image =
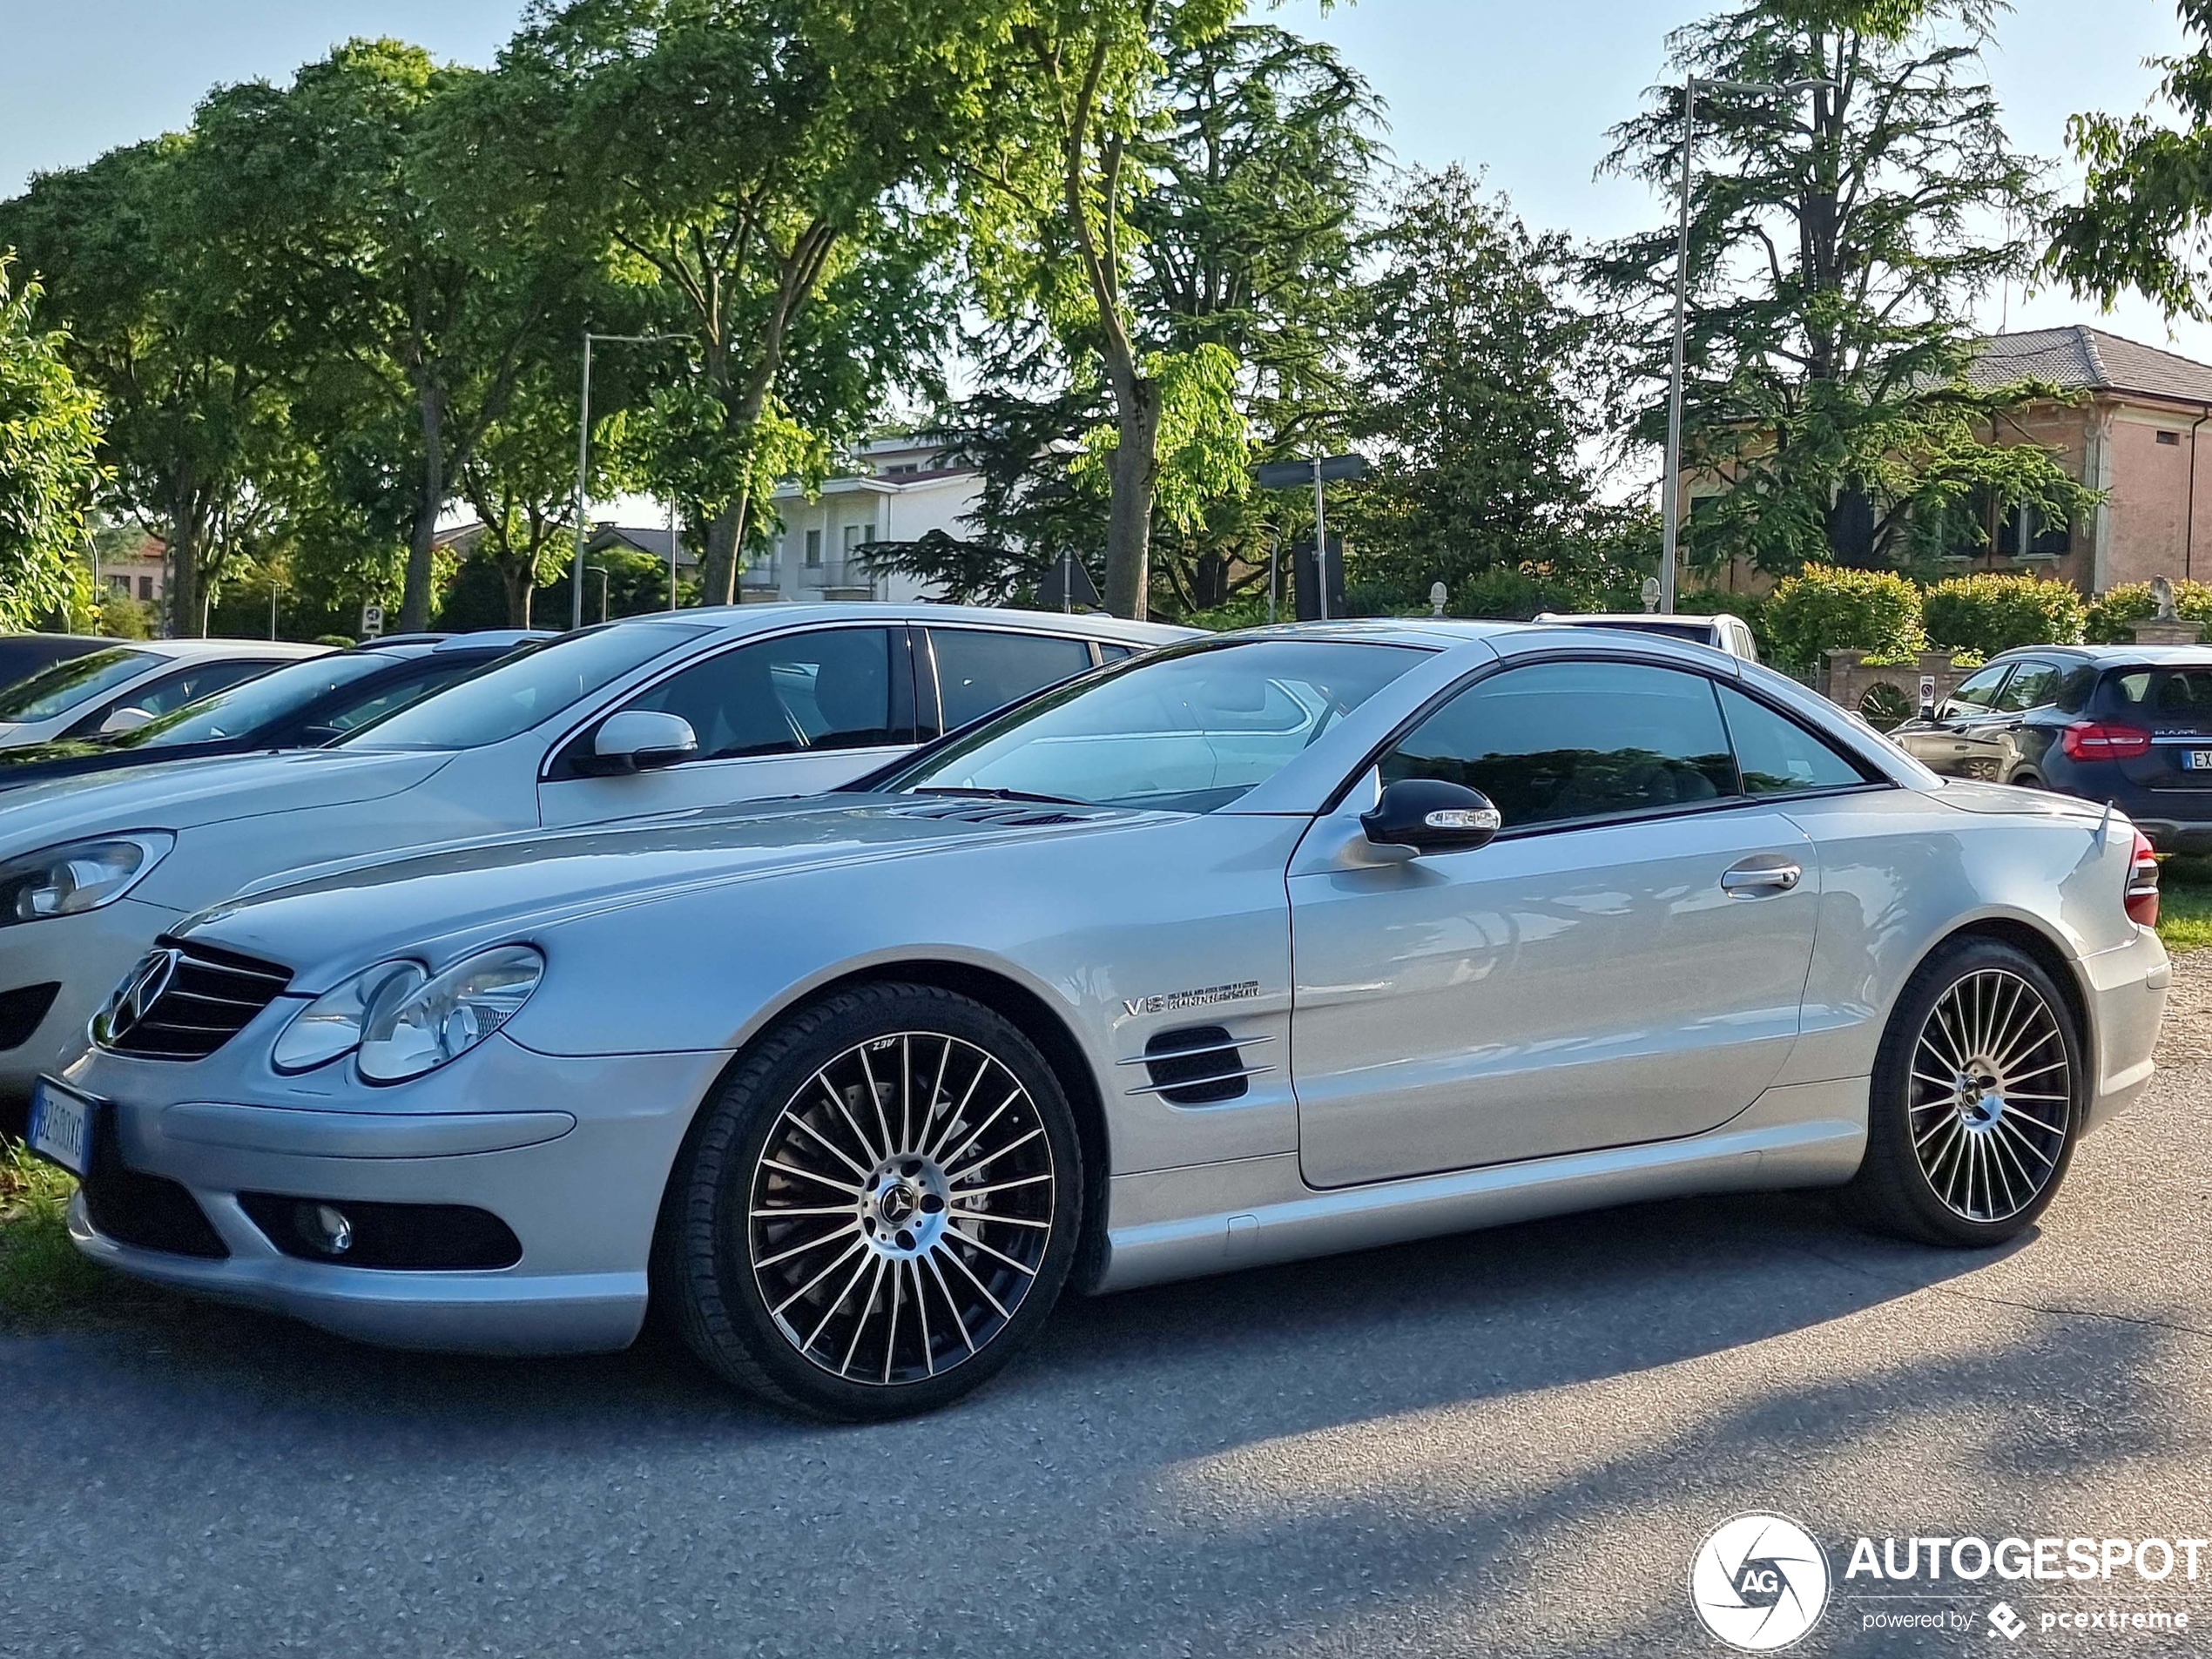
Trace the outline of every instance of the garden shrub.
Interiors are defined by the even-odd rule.
[[[1767,640],[1776,658],[1785,665],[1811,669],[1829,648],[1854,648],[1883,660],[1905,660],[1924,644],[1919,590],[1898,573],[1811,564],[1801,575],[1780,582],[1763,609]]]
[[[2080,643],[2086,621],[2086,608],[2079,593],[2070,583],[2030,575],[1979,572],[1946,579],[1928,588],[1922,596],[1922,617],[1926,636],[1936,645],[1990,656],[2022,645]]]
[[[2092,644],[2125,644],[2132,642],[2134,624],[2154,617],[2156,609],[2149,582],[2116,584],[2089,604],[2086,612],[2085,637]],[[2174,582],[2176,612],[2183,620],[2212,624],[2212,585],[2181,578]]]

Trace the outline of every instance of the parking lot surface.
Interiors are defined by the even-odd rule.
[[[382,1353],[263,1318],[179,1302],[67,1332],[0,1339],[0,1655],[1501,1655],[1721,1653],[1688,1604],[1687,1564],[1707,1532],[1740,1510],[1779,1511],[1824,1541],[1838,1578],[1856,1534],[2198,1536],[2212,1534],[2212,1067],[2188,1009],[2212,1007],[2212,965],[2183,959],[2169,1066],[2136,1111],[2087,1143],[2042,1229],[2011,1250],[1978,1258],[1904,1246],[1851,1231],[1816,1194],[1659,1204],[1064,1305],[1041,1347],[978,1399],[929,1419],[860,1430],[792,1422],[728,1393],[667,1345],[587,1362],[486,1362]],[[2116,1599],[2078,1584],[1950,1587],[1925,1606],[1971,1615],[1966,1634],[1870,1632],[1865,1581],[1845,1582],[1801,1653],[2205,1651],[2212,1638],[2044,1633],[2039,1614]],[[2211,1580],[2162,1587],[2157,1601],[2212,1631]],[[1993,1645],[1982,1619],[2001,1593],[2031,1622],[2027,1641]]]

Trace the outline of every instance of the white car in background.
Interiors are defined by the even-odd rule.
[[[54,663],[0,690],[0,748],[129,732],[173,709],[256,677],[287,662],[328,653],[328,646],[290,642],[226,639],[180,639],[126,642]]]
[[[1537,623],[1557,626],[1609,628],[1703,644],[1747,662],[1760,662],[1756,643],[1749,624],[1733,614],[1580,613],[1547,612],[1535,617]]]
[[[523,829],[566,826],[833,788],[927,741],[1042,688],[1193,631],[1109,617],[910,604],[756,605],[674,612],[584,630],[483,671],[324,749],[179,761],[10,790],[0,819],[0,1101],[25,1097],[37,1074],[63,1066],[84,1047],[87,1022],[118,978],[171,925],[261,879],[312,864]]]

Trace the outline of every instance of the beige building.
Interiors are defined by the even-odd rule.
[[[914,541],[934,529],[961,540],[974,533],[968,520],[981,496],[981,473],[972,466],[952,464],[942,452],[942,435],[924,434],[871,441],[852,456],[849,474],[827,480],[813,498],[798,484],[790,482],[777,489],[772,503],[783,526],[767,553],[749,560],[742,569],[742,597],[745,600],[874,599],[905,602],[933,597],[921,583],[900,573],[874,571],[867,562],[866,549],[876,542]]]
[[[2212,367],[2084,325],[1998,334],[1986,341],[1968,377],[1979,387],[1995,387],[2030,379],[2054,383],[2079,401],[2033,404],[2000,421],[2001,440],[2045,444],[2082,482],[2107,495],[2079,524],[2046,524],[2031,511],[1989,509],[1985,544],[1957,550],[1957,570],[2026,570],[2069,580],[2087,594],[2161,575],[2212,580]],[[1696,502],[1726,488],[1714,480],[1693,478],[1686,482],[1688,538],[1695,550]],[[1723,576],[1722,585],[1762,590],[1769,584],[1739,568]],[[2204,545],[2205,571],[2195,570],[2198,543]]]
[[[96,578],[102,588],[113,595],[158,606],[165,590],[165,544],[158,538],[147,534],[127,550],[109,553],[97,557]]]

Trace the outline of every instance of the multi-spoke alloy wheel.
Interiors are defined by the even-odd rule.
[[[2079,1034],[2070,1007],[2042,966],[2008,944],[1976,938],[1939,950],[1905,988],[1885,1038],[1871,1081],[1867,1157],[1849,1192],[1868,1217],[1886,1228],[1933,1242],[1979,1245],[2000,1242],[2025,1229],[2050,1201],[2067,1167],[2086,1091]]]
[[[1916,1157],[1932,1191],[1954,1214],[1973,1222],[2000,1222],[2034,1204],[2057,1172],[2067,1140],[2073,1097],[2071,1066],[2058,1015],[2025,978],[2006,968],[1988,968],[1967,974],[1949,986],[1925,1021],[1913,1056],[1912,1112]]]
[[[780,1330],[802,1355],[841,1379],[887,1386],[934,1376],[972,1359],[1003,1329],[1035,1281],[1052,1224],[1055,1184],[1050,1146],[1028,1089],[1005,1064],[983,1049],[942,1032],[902,1031],[853,1046],[811,1076],[786,1105],[758,1160],[749,1222],[755,1280]]]
[[[1020,1031],[989,1008],[932,987],[887,985],[846,992],[795,1017],[767,1039],[705,1112],[671,1191],[656,1268],[658,1292],[672,1294],[687,1339],[724,1374],[783,1399],[835,1415],[869,1418],[924,1408],[964,1393],[998,1368],[1049,1308],[1068,1272],[1081,1203],[1080,1157],[1066,1101],[1049,1068]]]

